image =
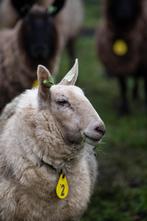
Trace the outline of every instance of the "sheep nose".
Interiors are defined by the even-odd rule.
[[[106,129],[105,130],[105,126],[103,122],[104,121],[98,121],[94,122],[92,121],[84,131],[84,133],[85,137],[92,141],[93,141],[97,143],[99,142],[105,133]]]
[[[104,135],[106,131],[104,123],[99,124],[95,125],[95,129],[94,127],[95,132],[101,134],[103,136]]]
[[[48,53],[48,50],[46,46],[44,45],[37,45],[33,47],[32,48],[32,52],[35,58],[36,57],[40,57],[38,56],[42,57],[46,57]]]

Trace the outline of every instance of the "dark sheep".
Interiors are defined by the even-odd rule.
[[[117,78],[119,84],[121,96],[120,111],[121,114],[125,114],[129,113],[129,106],[127,96],[127,80],[129,76],[133,76],[136,81],[133,91],[133,96],[135,99],[137,95],[137,91],[138,83],[137,78],[141,75],[140,71],[142,56],[142,47],[144,40],[145,17],[144,8],[144,0],[108,0],[104,0],[104,19],[102,24],[98,27],[97,36],[97,52],[99,57],[104,65],[109,76],[113,76]]]
[[[16,96],[26,89],[31,88],[33,82],[36,78],[35,72],[38,64],[42,64],[48,68],[53,72],[56,65],[56,61],[58,56],[58,36],[53,20],[52,14],[42,7],[38,6],[34,6],[27,16],[23,20],[18,23],[14,29],[5,30],[0,32],[0,88],[0,110],[14,97]]]
[[[36,3],[43,6],[47,8],[51,5],[50,10],[53,10],[51,14],[54,14],[54,21],[59,34],[60,39],[60,44],[59,49],[61,54],[65,47],[67,50],[67,52],[69,56],[70,62],[72,64],[76,56],[75,44],[76,44],[77,37],[78,37],[82,27],[84,18],[84,12],[83,1],[81,0],[30,0],[32,1],[26,0],[21,0],[23,1],[15,0],[2,0],[2,2],[0,5],[0,26],[7,27],[13,27],[17,20],[23,17],[26,15],[34,3]],[[58,67],[57,70],[55,71],[58,71]],[[58,63],[60,62],[59,60]]]
[[[32,7],[33,5],[37,3],[37,4],[48,7],[50,5],[54,6],[52,7],[57,9],[52,12],[53,15],[59,14],[58,13],[64,5],[66,1],[67,0],[59,0],[61,1],[55,0],[17,0],[1,0],[0,3],[0,26],[3,27],[13,27],[19,19],[25,17]]]

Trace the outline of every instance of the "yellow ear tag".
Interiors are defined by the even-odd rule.
[[[32,85],[32,88],[37,88],[38,86],[38,80],[35,80]]]
[[[127,54],[128,52],[128,47],[127,43],[123,40],[121,39],[119,39],[115,41],[112,48],[115,55],[116,54],[118,56],[123,56]]]
[[[69,190],[69,188],[66,176],[62,173],[61,174],[58,181],[56,188],[56,193],[59,199],[64,199],[68,196]]]

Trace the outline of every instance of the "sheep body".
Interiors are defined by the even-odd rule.
[[[61,12],[56,16],[55,21],[56,25],[62,39],[61,41],[62,41],[61,45],[62,47],[66,45],[66,43],[69,39],[76,38],[79,33],[81,29],[83,24],[84,14],[82,1],[78,0],[73,1],[71,0],[67,0],[65,6]]]
[[[3,0],[0,4],[0,27],[13,27],[15,24],[17,19],[17,15],[11,4],[9,0]]]
[[[56,26],[59,33],[60,39],[60,50],[62,54],[63,49],[66,48],[70,59],[70,63],[72,64],[76,56],[76,53],[75,46],[77,38],[79,35],[83,25],[84,17],[84,6],[82,1],[81,0],[77,0],[71,1],[73,0],[67,0],[65,6],[61,12],[56,16],[55,21]]]
[[[1,96],[0,109],[2,109],[7,102],[17,95],[26,88],[30,88],[33,81],[34,79],[35,81],[35,70],[33,73],[30,66],[30,69],[26,63],[25,58],[25,54],[23,54],[18,45],[18,35],[17,33],[19,28],[18,26],[14,29],[5,31],[1,31],[0,36],[0,43],[1,47],[0,52],[0,86]]]
[[[103,124],[98,115],[85,97],[81,89],[77,87],[73,86],[74,81],[67,87],[65,83],[69,83],[69,76],[65,78],[60,85],[52,86],[49,90],[42,84],[42,80],[49,77],[41,67],[38,74],[39,88],[35,89],[29,90],[20,97],[16,103],[15,110],[4,126],[0,136],[0,218],[2,221],[23,220],[31,221],[39,220],[58,221],[79,220],[79,219],[87,207],[91,193],[92,193],[97,174],[97,165],[92,146],[88,144],[81,142],[81,133],[83,129],[90,136],[98,142],[102,135],[95,127],[100,126],[102,130]],[[62,200],[57,197],[55,190],[61,171],[67,178],[69,186],[69,194],[66,199]],[[62,99],[68,98],[71,106],[61,105],[61,100],[57,103],[57,99]],[[78,72],[72,69],[72,73]]]
[[[110,75],[115,76],[126,76],[131,75],[135,73],[140,63],[141,59],[141,48],[143,40],[143,34],[142,36],[143,27],[142,23],[138,24],[135,28],[135,29],[130,31],[130,33],[122,33],[124,34],[120,36],[122,37],[117,37],[117,33],[113,32],[113,30],[109,29],[108,24],[104,23],[98,28],[97,33],[97,48],[98,56],[105,66],[107,70],[109,70]],[[126,55],[122,56],[118,56],[118,55],[114,53],[113,48],[114,42],[118,40],[120,39],[124,40],[127,45],[128,49],[128,53]]]

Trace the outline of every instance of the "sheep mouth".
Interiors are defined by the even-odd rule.
[[[95,146],[99,143],[101,139],[92,137],[84,133],[84,136],[85,142],[93,146]]]

